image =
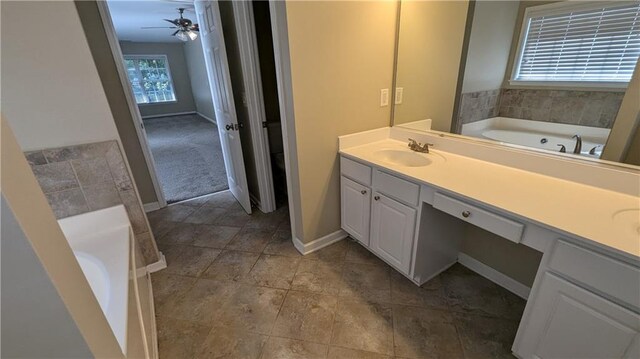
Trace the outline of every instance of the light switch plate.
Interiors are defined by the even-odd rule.
[[[381,107],[388,106],[389,104],[389,89],[381,89],[380,94],[380,105]]]
[[[395,105],[402,104],[403,96],[403,88],[401,87],[397,87],[395,91],[395,99],[394,103],[397,104]]]

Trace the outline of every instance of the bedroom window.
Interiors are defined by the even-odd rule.
[[[525,11],[519,45],[515,60],[510,83],[518,85],[615,87],[625,87],[630,80],[640,54],[640,2],[618,1],[577,3],[568,1],[554,4],[529,7]]]
[[[175,102],[176,98],[169,68],[167,57],[164,55],[155,55],[151,56],[143,55],[138,56],[125,56],[125,63],[127,70],[128,76],[137,104],[161,103],[168,102]]]

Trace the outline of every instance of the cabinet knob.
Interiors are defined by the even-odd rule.
[[[366,190],[361,190],[361,194],[365,195],[367,192]]]
[[[378,201],[380,198],[380,196],[374,196],[374,200]]]
[[[462,214],[463,217],[467,218],[471,215],[470,211],[463,211]]]

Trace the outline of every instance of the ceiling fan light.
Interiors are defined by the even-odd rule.
[[[185,31],[179,31],[175,36],[182,41],[187,42],[185,41],[189,41],[189,37],[186,33]]]
[[[197,39],[198,35],[196,32],[192,31],[188,31],[187,33],[186,31],[186,34],[191,41],[192,39],[192,41]]]

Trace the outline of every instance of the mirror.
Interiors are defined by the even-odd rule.
[[[500,145],[512,146],[580,159],[605,160],[640,165],[640,67],[637,62],[640,51],[640,3],[625,1],[478,1],[402,1],[400,6],[392,124],[416,130],[446,132]]]

